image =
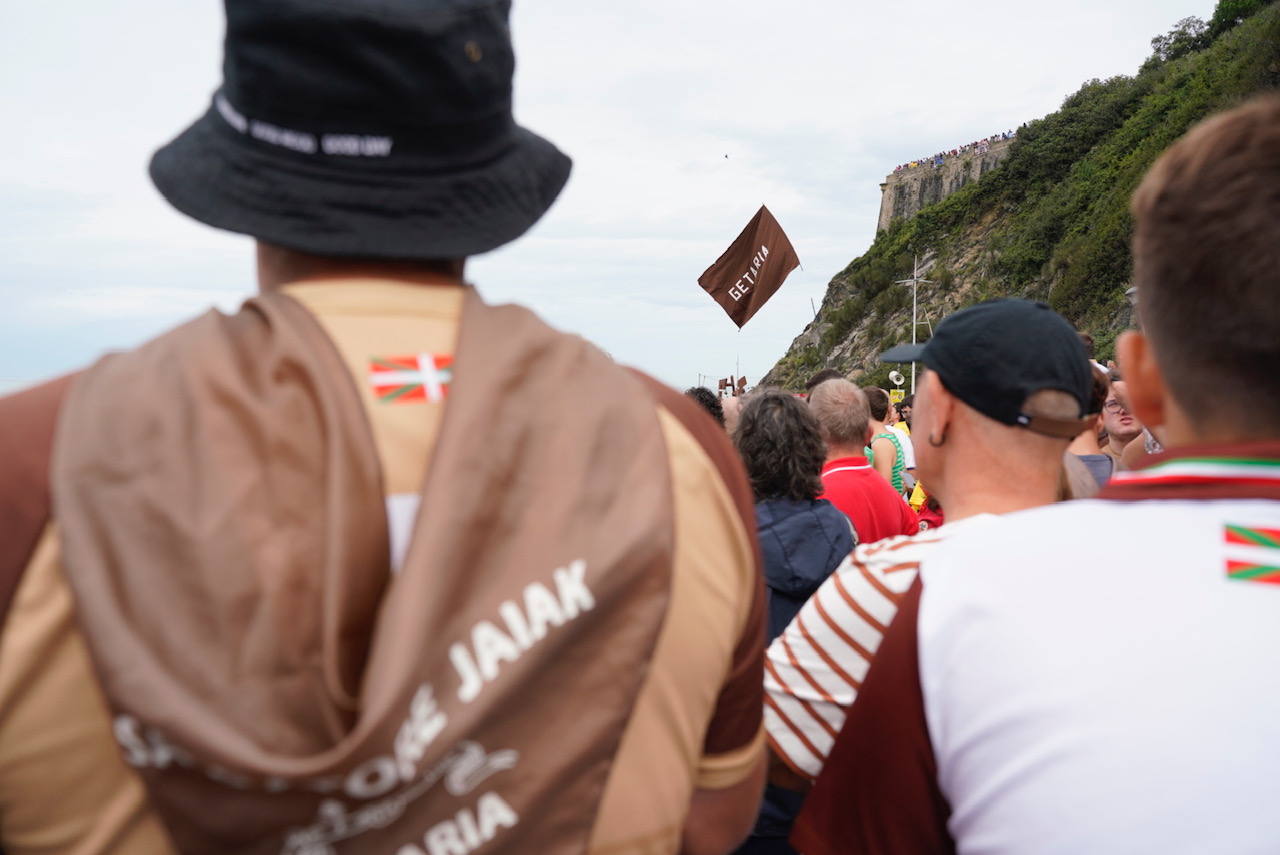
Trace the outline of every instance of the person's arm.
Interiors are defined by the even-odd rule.
[[[798,773],[789,766],[779,754],[772,744],[768,753],[768,783],[781,788],[803,793],[807,792],[812,787],[812,780]]]
[[[729,567],[723,555],[717,566],[722,572],[740,572],[742,621],[715,704],[705,730],[701,757],[697,760],[688,812],[681,834],[681,852],[691,855],[723,855],[734,849],[750,832],[759,811],[766,773],[763,672],[767,617],[762,558],[757,539],[753,496],[741,460],[724,432],[703,416],[694,402],[643,375],[636,373],[661,403],[690,432],[716,469],[734,507],[728,511],[739,518],[745,539],[741,567]]]
[[[951,810],[937,782],[937,767],[926,721],[923,694],[920,684],[917,624],[921,585],[917,578],[905,598],[881,645],[877,658],[793,829],[790,844],[807,855],[838,855],[875,852],[945,855],[956,852],[946,824]]]
[[[873,441],[872,447],[874,453],[873,468],[884,477],[887,482],[892,483],[892,473],[896,458],[897,451],[892,441],[883,437]]]
[[[767,770],[764,721],[764,669],[766,626],[766,598],[763,580],[757,571],[752,585],[750,604],[732,659],[730,671],[721,690],[705,737],[689,811],[682,834],[682,852],[691,855],[718,855],[732,851],[750,833],[759,811]]]
[[[694,792],[682,836],[680,852],[684,855],[725,855],[742,843],[750,832],[757,817],[765,783],[767,762],[763,752],[746,778],[724,789],[699,788]]]

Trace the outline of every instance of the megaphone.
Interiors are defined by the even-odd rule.
[[[903,374],[896,370],[892,370],[888,376],[890,380],[894,385],[899,386],[903,385],[905,378]]]

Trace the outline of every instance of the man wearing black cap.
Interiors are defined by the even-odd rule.
[[[947,525],[909,537],[897,537],[859,547],[814,595],[768,651],[766,724],[773,753],[780,762],[774,781],[803,788],[823,771],[837,732],[858,696],[881,640],[921,563],[947,539],[990,524],[1002,514],[1048,504],[1055,499],[1063,453],[1080,424],[1092,381],[1083,349],[1070,323],[1042,304],[1010,299],[980,304],[946,317],[927,344],[895,348],[880,357],[891,362],[920,361],[926,368],[916,394],[912,440],[917,444],[917,469],[946,512]],[[796,837],[800,851],[820,851],[829,835],[812,836],[801,826]]]
[[[152,159],[154,183],[175,207],[203,222],[256,238],[261,294],[232,317],[212,312],[76,376],[0,401],[0,520],[0,843],[6,851],[308,853],[725,852],[747,833],[763,787],[762,670],[764,612],[750,488],[726,436],[689,401],[517,308],[487,306],[462,280],[464,259],[520,237],[549,207],[568,177],[569,159],[512,120],[508,2],[228,0],[223,84],[205,115]]]
[[[1135,417],[1161,430],[1167,450],[1141,471],[1118,473],[1094,499],[1012,514],[949,539],[924,560],[917,582],[905,596],[798,825],[805,853],[871,852],[1108,853],[1272,852],[1280,835],[1272,788],[1280,745],[1274,653],[1280,643],[1280,374],[1280,99],[1272,93],[1200,123],[1156,160],[1132,198],[1134,277],[1140,297],[1142,331],[1123,334],[1116,344]],[[1247,424],[1223,419],[1220,413],[1245,394],[1262,403]],[[916,433],[943,437],[922,396],[916,411]]]

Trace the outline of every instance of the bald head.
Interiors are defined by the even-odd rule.
[[[856,386],[845,379],[829,379],[816,386],[809,396],[809,406],[818,423],[824,442],[831,448],[860,448],[867,442],[869,411],[866,395]]]
[[[949,391],[934,372],[928,370],[923,377],[916,396],[913,431],[918,476],[939,499],[951,520],[954,509],[957,519],[981,512],[1002,513],[1053,502],[1057,495],[1063,455],[1071,440],[1040,434],[1019,426],[1002,424],[963,403]],[[1078,416],[1079,404],[1071,394],[1048,388],[1029,395],[1020,409],[1028,416],[1067,421]]]

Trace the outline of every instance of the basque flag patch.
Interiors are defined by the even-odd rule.
[[[1270,584],[1280,584],[1280,529],[1250,527],[1229,524],[1224,527],[1224,544],[1226,556],[1226,571],[1229,578],[1237,580]]]
[[[407,356],[371,357],[368,378],[373,394],[383,403],[438,402],[445,400],[452,377],[453,355],[417,354]]]

